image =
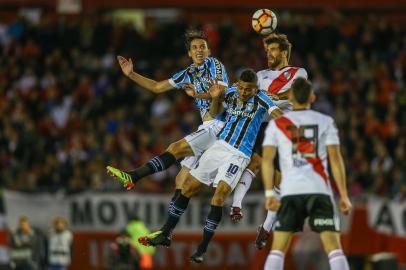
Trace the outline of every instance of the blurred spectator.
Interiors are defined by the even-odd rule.
[[[155,252],[155,247],[149,246],[145,246],[139,243],[138,239],[143,236],[150,234],[150,232],[147,228],[143,221],[138,218],[139,217],[134,216],[131,220],[126,227],[126,230],[131,238],[131,243],[138,253],[140,257],[140,270],[146,270],[153,269],[153,256]]]
[[[140,270],[138,256],[137,252],[135,248],[131,243],[131,239],[127,231],[123,230],[110,246],[110,251],[109,256],[107,260],[107,265],[106,270]]]
[[[24,216],[20,218],[18,227],[16,231],[12,233],[10,245],[10,254],[11,268],[17,270],[35,270],[40,269],[40,253],[42,248],[40,244],[40,240],[38,236],[31,226],[27,217]]]
[[[56,217],[53,223],[53,230],[49,236],[48,241],[48,270],[67,270],[71,262],[72,252],[71,253],[73,238],[72,232],[68,230],[67,225],[67,220],[61,217]]]

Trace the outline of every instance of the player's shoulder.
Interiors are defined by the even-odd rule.
[[[262,70],[257,71],[256,75],[257,73],[257,77],[262,77],[267,71],[267,69]]]
[[[262,99],[266,101],[271,101],[272,103],[272,100],[267,94],[265,90],[258,90],[257,96]]]
[[[308,110],[298,111],[296,110],[290,111],[284,114],[284,116],[288,118],[293,120],[301,118],[302,119],[306,119],[309,121],[315,122],[322,125],[327,124],[334,122],[334,119],[330,116],[323,113],[319,112],[310,109]]]
[[[294,77],[295,78],[303,77],[307,79],[308,78],[308,74],[306,70],[307,69],[305,69],[301,67],[292,67],[295,68],[297,70]]]
[[[208,57],[207,57],[205,61],[212,65],[222,65],[222,62],[218,59],[212,56]]]
[[[257,94],[258,98],[264,102],[268,105],[273,106],[274,104],[273,100],[272,99],[266,92],[267,91],[261,90],[259,90]]]

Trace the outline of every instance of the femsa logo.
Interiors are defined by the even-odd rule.
[[[333,219],[325,218],[326,219],[320,218],[318,218],[314,220],[314,225],[317,226],[332,226],[334,225],[334,221]]]

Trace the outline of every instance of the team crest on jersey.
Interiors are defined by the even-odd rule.
[[[290,71],[286,71],[285,73],[284,71],[284,76],[286,80],[289,80],[290,79],[292,75]]]

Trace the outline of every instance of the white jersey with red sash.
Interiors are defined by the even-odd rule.
[[[339,145],[338,131],[332,118],[328,116],[312,110],[296,110],[287,113],[280,117],[270,122],[265,132],[265,137],[263,142],[263,146],[273,146],[277,147],[282,177],[280,190],[282,196],[304,194],[331,194],[331,190],[327,166],[327,151],[326,146],[331,145]]]
[[[274,70],[270,69],[262,70],[257,72],[258,79],[259,89],[263,90],[275,95],[284,93],[290,89],[292,84],[295,79],[299,77],[303,77],[307,79],[307,73],[304,68],[289,66],[287,66],[279,70]],[[287,100],[273,101],[279,108],[284,111],[291,111],[291,103]]]

